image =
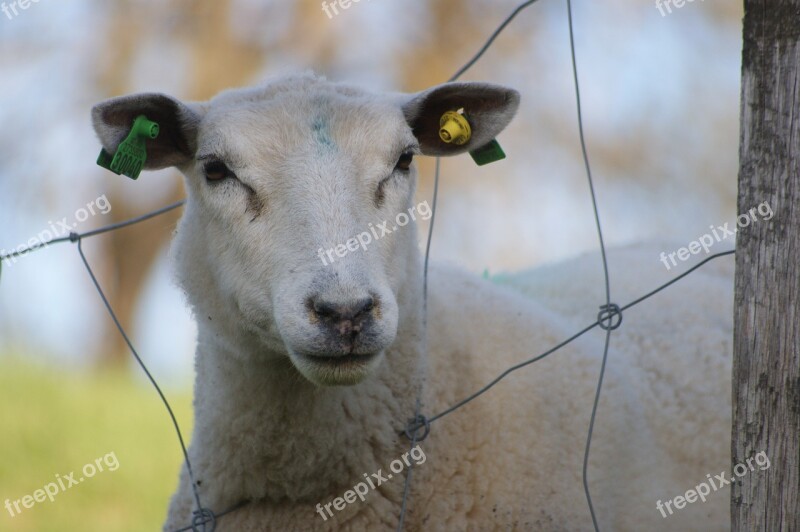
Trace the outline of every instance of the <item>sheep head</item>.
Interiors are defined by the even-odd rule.
[[[160,124],[160,136],[147,142],[147,170],[175,166],[184,174],[188,197],[175,245],[178,275],[200,324],[200,339],[234,355],[287,361],[308,380],[318,385],[351,385],[366,379],[378,366],[397,333],[400,311],[397,300],[403,287],[422,280],[408,278],[419,263],[414,219],[431,215],[413,204],[416,181],[414,155],[453,155],[477,148],[491,141],[512,119],[520,98],[515,90],[483,83],[447,83],[417,94],[376,94],[310,76],[296,76],[254,87],[227,91],[204,103],[186,103],[161,94],[137,94],[108,100],[93,107],[93,124],[104,148],[112,154],[140,114]],[[442,141],[439,131],[442,114],[459,109],[467,114],[472,136],[463,144]],[[404,228],[394,221],[407,220]]]

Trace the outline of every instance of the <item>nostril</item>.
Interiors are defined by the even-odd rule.
[[[313,300],[313,308],[315,312],[319,317],[326,318],[334,318],[338,317],[339,313],[335,305],[329,302],[322,300]]]
[[[360,301],[357,306],[357,311],[353,317],[356,317],[362,314],[370,311],[374,308],[375,304],[374,298],[370,296],[370,297],[365,298]]]
[[[374,307],[374,300],[372,297],[368,297],[355,301],[347,306],[347,311],[341,314],[341,320],[351,320],[355,322],[361,322],[365,317]]]

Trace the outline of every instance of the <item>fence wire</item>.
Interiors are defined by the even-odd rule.
[[[594,425],[604,377],[612,332],[621,325],[623,312],[635,306],[677,282],[716,258],[734,254],[735,249],[714,254],[659,287],[621,307],[612,303],[608,263],[592,173],[584,133],[579,80],[574,38],[574,26],[571,0],[566,0],[570,50],[577,115],[578,134],[587,181],[589,188],[601,255],[605,287],[605,304],[601,305],[597,320],[555,346],[540,354],[510,367],[482,388],[441,412],[429,417],[421,415],[423,383],[419,383],[414,415],[399,432],[410,440],[412,449],[429,435],[433,423],[459,409],[484,394],[510,374],[549,356],[596,327],[606,330],[604,346],[584,452],[582,475],[584,491],[595,531],[600,532],[588,484],[587,471]],[[0,268],[4,260],[18,257],[52,245],[68,242],[76,244],[79,255],[105,308],[135,359],[155,389],[166,408],[177,435],[191,484],[194,501],[197,507],[193,512],[192,523],[174,532],[213,532],[220,518],[247,505],[251,501],[242,501],[231,507],[216,513],[202,504],[182,432],[168,400],[144,363],[117,317],[83,251],[82,243],[84,239],[125,228],[145,221],[181,207],[186,203],[182,200],[138,217],[82,233],[72,232],[68,236],[56,238],[0,256]],[[423,276],[423,321],[425,333],[423,351],[427,357],[428,304],[428,275],[430,254],[439,189],[441,164],[437,156],[435,170],[431,215],[425,250]],[[447,81],[455,81],[468,71],[491,47],[495,40],[518,14],[539,0],[528,0],[520,4],[506,17],[476,54]],[[403,531],[408,507],[411,482],[414,466],[413,462],[407,467],[397,530]]]

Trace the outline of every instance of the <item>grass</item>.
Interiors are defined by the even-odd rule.
[[[168,415],[155,390],[136,381],[127,372],[76,373],[0,357],[0,531],[127,531],[160,530],[170,495],[175,488],[182,457],[178,441]],[[76,481],[83,476],[82,467],[100,458],[105,470],[55,495],[53,503],[48,500],[34,504],[13,517],[4,506],[6,499],[17,500],[72,472]],[[189,393],[166,392],[186,438],[191,433],[191,399]],[[113,472],[114,458],[120,464]]]

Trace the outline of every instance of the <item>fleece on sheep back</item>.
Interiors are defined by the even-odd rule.
[[[667,289],[625,312],[623,325],[612,333],[607,370],[596,422],[589,471],[590,486],[601,530],[728,530],[729,489],[711,492],[706,502],[696,502],[663,517],[655,503],[675,498],[724,470],[730,479],[730,370],[732,351],[732,310],[733,262],[730,257],[718,258]],[[416,502],[431,513],[464,514],[466,519],[453,526],[469,528],[470,518],[480,523],[481,515],[502,512],[521,530],[582,530],[592,528],[581,482],[583,450],[606,333],[597,327],[569,347],[512,374],[485,395],[438,422],[433,431],[444,431],[448,421],[454,425],[455,441],[471,441],[475,447],[462,453],[446,445],[441,452],[468,459],[474,480],[471,489],[454,488],[450,501],[422,488]],[[596,319],[599,305],[605,302],[601,255],[595,253],[507,278],[505,283],[533,298],[537,319],[513,307],[517,294],[494,295],[484,280],[463,281],[452,271],[431,283],[432,368],[434,375],[448,375],[464,389],[468,376],[483,375],[469,384],[476,390],[506,368],[551,348]],[[658,260],[660,251],[673,248],[653,245],[614,250],[609,253],[613,301],[623,306],[686,270],[667,271]],[[461,397],[448,396],[430,385],[428,400],[437,404],[426,412],[437,412]],[[462,338],[456,350],[436,343],[436,338]],[[446,309],[454,299],[463,313],[451,320]],[[493,323],[498,316],[519,323],[509,324]],[[436,292],[450,293],[445,304]],[[438,460],[435,452],[429,451],[429,461]],[[444,320],[452,329],[437,324]],[[463,500],[464,508],[453,507]]]

